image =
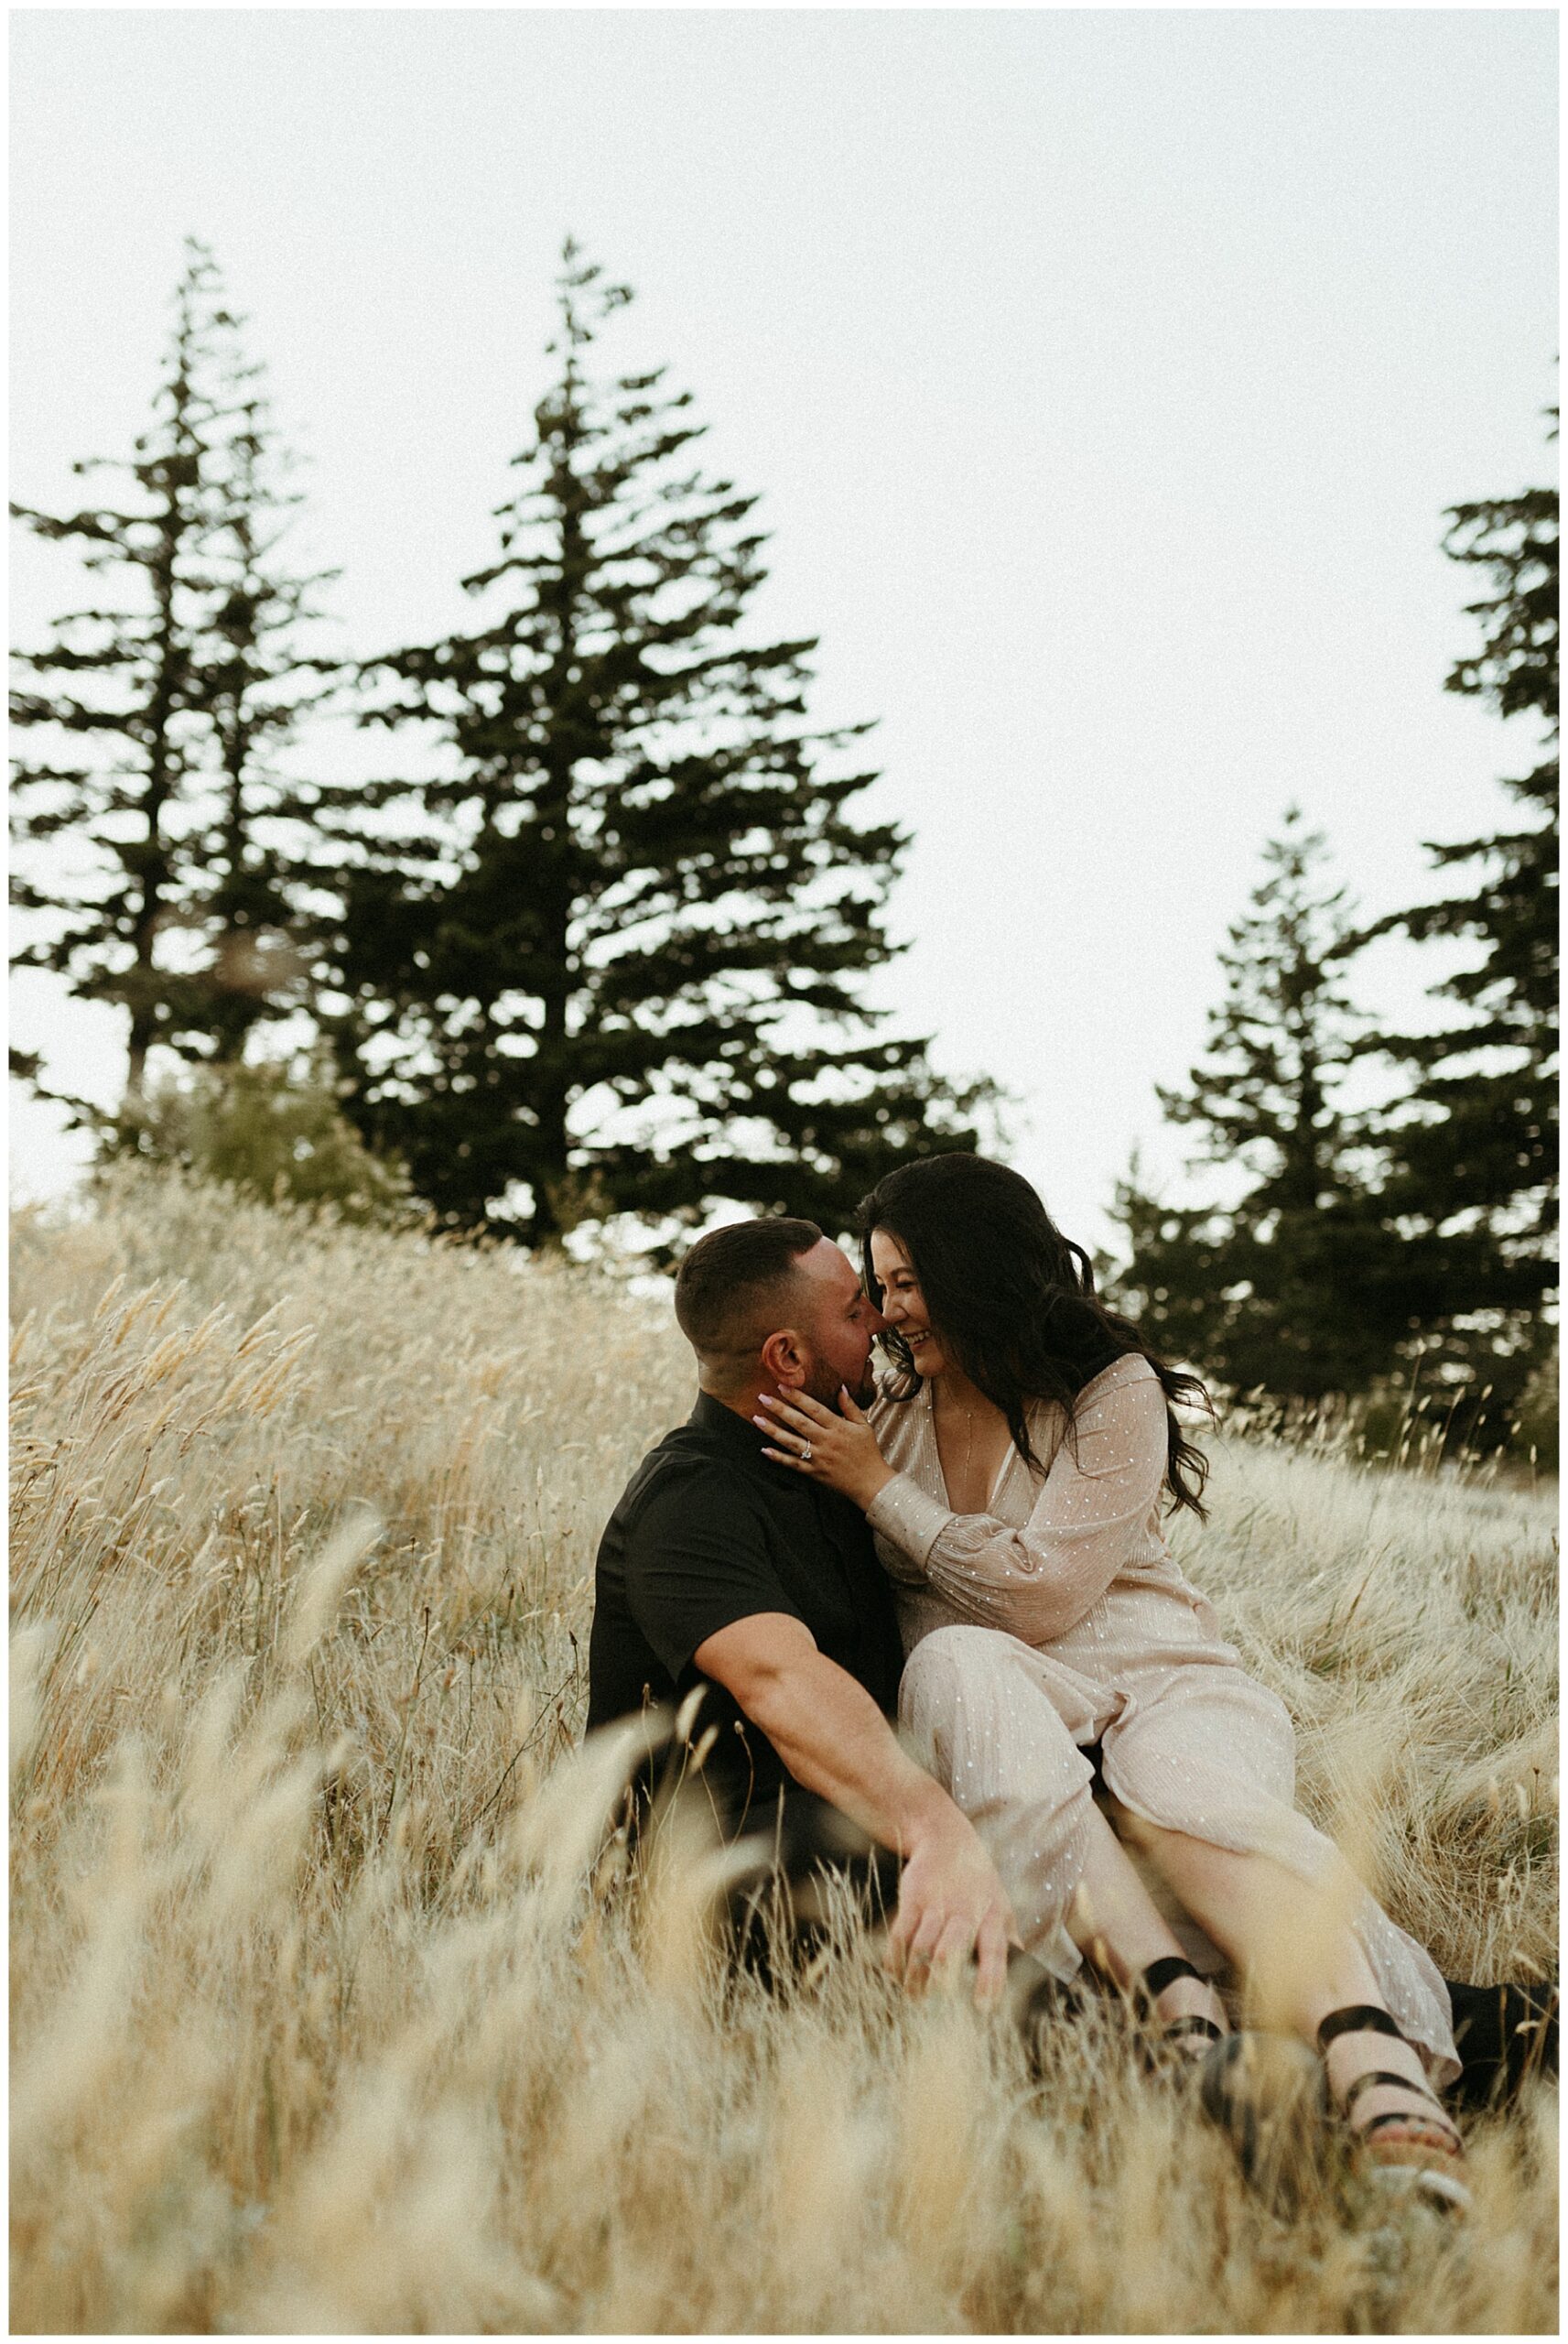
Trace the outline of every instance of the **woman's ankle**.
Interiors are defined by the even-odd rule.
[[[1183,1976],[1171,1980],[1152,2000],[1157,2017],[1164,2023],[1193,2016],[1212,2020],[1228,2033],[1229,2024],[1225,2005],[1217,1987],[1211,1980],[1203,1977]]]
[[[1407,2041],[1368,2030],[1349,2030],[1335,2038],[1323,2054],[1330,2090],[1336,2101],[1342,2100],[1358,2077],[1373,2068],[1407,2077],[1413,2089],[1430,2089],[1419,2048]]]

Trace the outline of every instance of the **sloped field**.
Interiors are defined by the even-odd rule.
[[[1287,2225],[1259,2207],[1179,2089],[1141,2076],[1117,2011],[1060,2031],[1038,2087],[1003,2029],[951,2002],[903,2003],[855,1945],[784,2002],[715,1975],[680,1865],[633,1894],[600,1839],[625,1753],[613,1743],[577,1753],[597,1530],[634,1460],[690,1404],[689,1367],[665,1311],[576,1271],[374,1232],[315,1228],[173,1181],[132,1178],[69,1226],[21,1217],[14,1276],[12,2325],[15,2329],[1541,2331],[1555,2328],[1555,2093],[1471,2128],[1476,2211],[1461,2229],[1414,2213],[1392,2224],[1327,2191]],[[1210,1528],[1179,1531],[1185,1564],[1300,1724],[1303,1796],[1451,1977],[1523,1976],[1555,1964],[1553,1494],[1368,1473],[1330,1457],[1221,1442]]]

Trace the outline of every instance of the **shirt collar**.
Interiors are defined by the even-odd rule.
[[[746,1418],[708,1392],[699,1392],[695,1407],[688,1420],[690,1426],[730,1443],[740,1452],[753,1458],[759,1456],[768,1436]]]

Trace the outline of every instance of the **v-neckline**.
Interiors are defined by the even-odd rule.
[[[934,1386],[928,1382],[925,1386],[927,1430],[943,1499],[950,1514],[957,1514],[958,1511],[953,1502],[936,1437]],[[988,1518],[1013,1459],[1017,1452],[1010,1436],[1008,1445],[985,1492],[983,1516]]]

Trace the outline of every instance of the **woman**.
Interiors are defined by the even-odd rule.
[[[1186,1950],[1240,1973],[1271,2016],[1322,2053],[1329,2093],[1373,2165],[1410,2168],[1431,2195],[1463,2203],[1463,2145],[1431,2089],[1458,2076],[1447,1991],[1431,1959],[1385,1916],[1332,1844],[1295,1810],[1293,1731],[1281,1702],[1245,1673],[1208,1605],[1178,1571],[1160,1531],[1162,1499],[1201,1516],[1206,1462],[1183,1436],[1172,1402],[1204,1398],[1201,1384],[1158,1361],[1130,1323],[1098,1301],[1087,1255],[1059,1233],[1022,1177],[972,1155],[947,1154],[911,1163],[883,1180],[861,1206],[866,1281],[900,1374],[865,1417],[846,1393],[839,1416],[801,1394],[768,1403],[778,1462],[838,1489],[862,1505],[895,1587],[906,1653],[900,1715],[959,1805],[990,1831],[1029,1949],[1064,1976],[1084,1954],[1138,1991],[1173,2042],[1204,2055],[1227,2028],[1224,2006],[1168,1926],[1093,1796],[1092,1747],[1121,1826],[1191,1920]]]

